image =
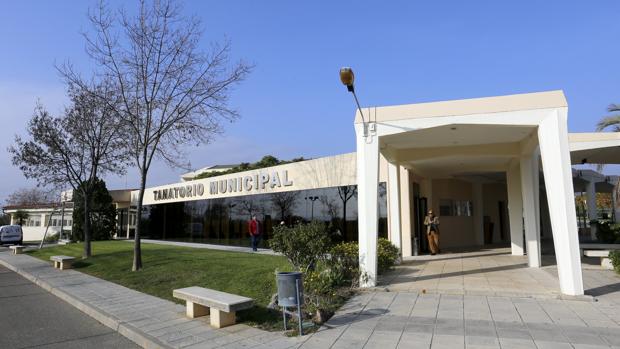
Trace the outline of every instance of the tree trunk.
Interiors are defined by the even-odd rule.
[[[140,238],[140,234],[141,226],[140,226],[142,215],[142,202],[143,200],[146,182],[146,173],[143,169],[141,172],[141,183],[138,197],[136,217],[136,225],[134,239],[134,257],[133,262],[132,271],[138,271],[142,269],[141,248]]]
[[[84,222],[83,226],[84,234],[84,244],[83,259],[91,257],[91,235],[90,212],[90,207],[89,203],[90,195],[83,191],[84,215]]]
[[[347,236],[347,220],[346,222],[347,214],[347,201],[343,200],[343,223],[342,221],[343,227],[343,237],[346,242]]]

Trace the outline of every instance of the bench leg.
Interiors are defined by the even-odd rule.
[[[186,305],[186,313],[187,317],[192,318],[194,318],[209,315],[210,313],[210,308],[187,300]]]
[[[54,268],[59,268],[60,266],[59,267],[59,262],[57,261],[53,261],[54,265]]]
[[[232,311],[233,312],[224,312],[217,309],[213,309],[210,316],[210,325],[216,328],[221,328],[233,325],[236,323],[236,312]]]
[[[71,269],[72,267],[72,263],[67,261],[62,261],[64,262],[60,262],[60,270]]]
[[[604,258],[601,258],[601,266],[605,269],[610,270],[614,270],[613,265],[611,262],[610,258],[606,257],[602,257]]]

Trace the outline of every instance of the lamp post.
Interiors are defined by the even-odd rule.
[[[354,74],[353,70],[349,67],[341,68],[339,73],[342,84],[346,86],[348,91],[352,93],[354,97],[356,104],[362,118],[363,130],[363,136],[366,137],[368,136],[368,125],[364,117],[362,110],[355,92],[354,83]]]
[[[310,200],[311,202],[311,221],[312,221],[314,217],[313,218],[314,212],[314,202],[320,198],[317,196],[308,196],[310,197],[305,197],[305,200]]]

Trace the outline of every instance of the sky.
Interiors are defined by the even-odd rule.
[[[352,97],[339,82],[338,71],[341,66],[352,66],[356,74],[356,90],[362,106],[380,106],[511,94],[561,89],[566,95],[569,105],[569,132],[592,132],[610,103],[620,103],[619,27],[620,2],[608,0],[592,1],[491,1],[236,1],[189,1],[181,1],[184,15],[201,18],[204,31],[202,46],[208,51],[210,43],[228,39],[232,44],[232,57],[256,65],[251,75],[232,91],[231,104],[242,116],[237,122],[225,125],[225,133],[207,145],[187,148],[187,156],[194,169],[210,165],[255,161],[268,154],[284,159],[299,157],[313,158],[355,151],[353,121],[355,106]],[[64,86],[53,65],[69,61],[86,74],[94,67],[85,52],[82,32],[90,28],[85,14],[97,2],[84,0],[42,1],[0,1],[0,203],[17,188],[36,186],[34,181],[25,179],[19,169],[13,166],[7,149],[13,142],[15,135],[25,135],[25,127],[38,100],[53,113],[59,113],[67,102]],[[176,182],[185,169],[171,168],[158,161],[150,170],[148,186]],[[138,187],[138,175],[131,168],[125,176],[108,176],[108,188]],[[134,1],[110,1],[112,7],[125,6],[130,11],[136,8]]]

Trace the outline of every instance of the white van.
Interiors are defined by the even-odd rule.
[[[23,241],[23,236],[22,227],[19,225],[6,225],[4,226],[0,226],[0,245],[9,243],[12,244],[16,244],[21,245]]]

